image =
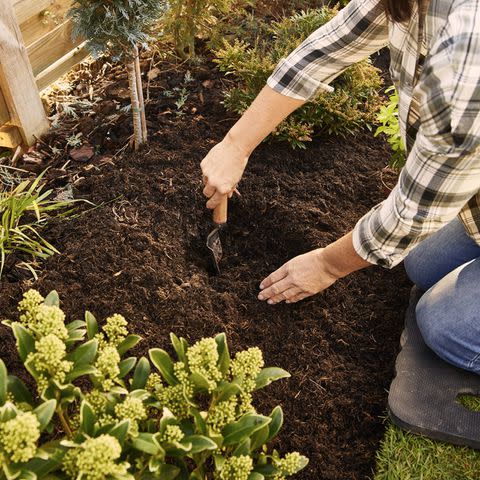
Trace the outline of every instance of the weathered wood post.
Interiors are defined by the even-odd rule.
[[[32,70],[23,41],[19,25],[12,4],[12,0],[0,0],[0,109],[7,108],[9,120],[6,126],[0,129],[0,145],[9,146],[14,146],[20,143],[30,145],[35,142],[35,138],[45,133],[49,125],[39,94]],[[3,116],[0,110],[0,118]]]

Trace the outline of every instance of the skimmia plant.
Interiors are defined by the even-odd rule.
[[[211,480],[283,480],[304,468],[309,461],[297,452],[281,455],[267,445],[278,434],[283,422],[282,410],[277,406],[268,416],[258,413],[253,405],[253,392],[290,375],[280,368],[265,368],[262,353],[257,347],[230,356],[224,333],[212,338],[205,338],[190,346],[185,339],[171,335],[173,358],[164,350],[155,347],[149,351],[149,359],[126,355],[138,343],[141,337],[129,333],[126,320],[119,314],[108,317],[101,328],[91,313],[86,312],[85,319],[66,323],[56,291],[43,298],[36,290],[29,290],[19,304],[19,321],[3,321],[11,328],[16,339],[19,356],[36,383],[36,391],[33,395],[21,380],[7,373],[4,363],[0,359],[0,479],[72,479],[95,480],[112,479]]]

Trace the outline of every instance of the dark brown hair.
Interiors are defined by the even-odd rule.
[[[397,22],[402,22],[410,19],[412,12],[412,7],[413,3],[412,0],[382,0],[387,14],[390,19]]]

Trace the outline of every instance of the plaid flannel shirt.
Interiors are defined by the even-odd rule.
[[[390,73],[399,93],[399,120],[401,133],[407,146],[408,157],[397,184],[387,199],[361,218],[354,229],[354,247],[358,254],[369,262],[390,268],[399,263],[415,245],[459,215],[471,237],[480,245],[480,2],[476,0],[432,0],[422,8],[416,8],[410,22],[396,23],[388,21],[380,0],[353,0],[335,18],[315,32],[286,58],[281,61],[267,82],[275,91],[290,97],[307,100],[317,95],[319,91],[332,89],[327,84],[346,67],[389,45],[391,54]]]

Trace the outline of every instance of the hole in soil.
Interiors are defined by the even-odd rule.
[[[459,403],[466,409],[471,411],[480,412],[480,395],[468,394],[469,393],[458,394],[456,401]]]

